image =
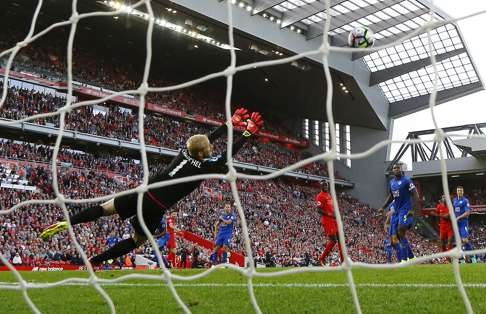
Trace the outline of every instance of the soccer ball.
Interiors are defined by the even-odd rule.
[[[366,27],[362,26],[358,27],[357,27],[349,33],[348,38],[348,44],[350,47],[357,48],[368,48],[373,46],[375,41],[374,36],[372,30]]]

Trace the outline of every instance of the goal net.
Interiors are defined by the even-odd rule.
[[[70,30],[67,46],[67,96],[64,106],[52,112],[34,114],[30,117],[9,121],[0,121],[0,124],[6,126],[55,116],[59,117],[59,130],[52,155],[51,172],[55,198],[48,200],[31,199],[19,203],[11,208],[1,210],[0,215],[6,215],[30,205],[56,205],[62,209],[65,219],[69,219],[67,205],[93,203],[105,201],[116,196],[132,193],[138,193],[137,215],[142,220],[142,202],[143,194],[147,189],[203,179],[221,179],[229,182],[241,224],[241,230],[244,241],[245,255],[251,258],[253,254],[247,222],[237,188],[237,180],[245,179],[258,180],[267,180],[272,179],[316,161],[325,161],[328,168],[331,193],[338,225],[339,243],[346,243],[342,219],[339,209],[335,186],[334,162],[338,159],[357,159],[369,156],[379,149],[397,143],[421,143],[421,140],[394,141],[390,140],[377,143],[365,151],[354,154],[342,154],[337,151],[336,131],[332,107],[333,93],[333,86],[329,63],[329,54],[334,53],[351,54],[351,53],[376,51],[394,46],[424,32],[428,34],[428,46],[431,63],[434,71],[433,88],[429,102],[429,107],[436,131],[433,141],[441,144],[447,136],[441,129],[435,118],[434,109],[436,102],[438,75],[437,64],[431,39],[431,33],[435,28],[485,13],[480,12],[451,20],[437,20],[434,10],[430,10],[430,20],[412,32],[392,43],[381,46],[378,39],[376,46],[371,48],[351,48],[332,46],[328,36],[332,19],[330,0],[325,0],[326,12],[322,45],[318,49],[279,59],[246,64],[237,66],[234,41],[233,10],[238,10],[231,1],[226,1],[228,18],[228,42],[226,46],[231,56],[230,62],[225,70],[177,85],[158,87],[148,85],[151,70],[152,52],[152,35],[155,24],[162,23],[154,14],[150,0],[142,0],[130,6],[120,5],[114,10],[84,13],[77,12],[78,0],[72,0],[72,13],[69,19],[56,23],[36,33],[36,24],[44,1],[39,0],[27,36],[13,47],[0,53],[0,58],[7,58],[4,76],[0,108],[5,104],[8,92],[8,80],[14,59],[22,48],[37,40],[41,40],[49,32],[61,26],[68,26]],[[190,87],[215,78],[225,78],[227,85],[225,100],[225,115],[227,121],[231,121],[231,102],[234,75],[238,72],[288,63],[311,56],[320,56],[327,85],[327,96],[324,103],[330,131],[330,151],[306,159],[267,175],[251,175],[238,172],[235,167],[232,156],[233,126],[228,122],[227,145],[229,173],[190,177],[149,184],[149,168],[147,157],[144,123],[147,93],[167,92]],[[87,199],[73,199],[65,196],[59,186],[59,169],[58,158],[65,130],[67,114],[75,109],[101,104],[123,95],[135,95],[139,98],[138,127],[138,145],[140,152],[143,175],[142,183],[135,188],[112,195]],[[136,9],[146,11],[140,15],[147,21],[146,38],[146,56],[142,82],[137,88],[116,92],[102,98],[79,102],[73,95],[73,48],[76,32],[81,20],[99,16],[113,16]],[[132,273],[113,279],[103,279],[96,274],[88,262],[88,258],[77,238],[72,227],[69,227],[69,235],[87,268],[90,278],[72,278],[51,283],[37,283],[25,281],[22,276],[4,256],[0,255],[1,262],[7,265],[18,281],[18,285],[14,286],[0,284],[0,289],[17,289],[21,291],[26,302],[33,312],[40,313],[39,309],[29,296],[29,290],[35,288],[47,288],[65,285],[72,283],[84,283],[92,285],[104,299],[113,314],[116,310],[115,305],[101,285],[109,283],[115,284],[131,279],[164,281],[183,312],[189,313],[190,309],[178,294],[173,281],[193,281],[207,276],[219,267],[227,267],[245,276],[250,299],[255,312],[261,312],[258,300],[255,295],[253,283],[254,278],[263,277],[281,276],[294,273],[336,271],[345,272],[357,314],[362,312],[359,298],[353,276],[354,267],[381,269],[403,267],[437,258],[448,257],[452,258],[456,284],[468,313],[474,312],[464,286],[459,266],[459,258],[465,255],[485,254],[486,250],[463,251],[457,223],[453,223],[456,245],[451,251],[423,256],[403,264],[379,265],[356,262],[350,259],[346,246],[343,247],[344,262],[339,267],[301,268],[287,269],[275,272],[259,272],[251,262],[242,268],[231,265],[222,265],[191,276],[183,276],[172,272],[163,265],[161,252],[153,236],[144,222],[142,227],[156,255],[162,270],[161,275],[153,274]],[[442,146],[438,144],[440,159],[443,190],[446,195],[450,195],[448,185],[446,163]],[[450,216],[454,215],[451,201],[447,199]]]

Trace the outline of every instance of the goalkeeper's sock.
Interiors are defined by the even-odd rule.
[[[91,258],[90,262],[94,265],[98,265],[105,261],[119,257],[124,255],[134,250],[137,246],[133,238],[129,238],[119,242],[110,248],[106,251],[92,258]]]
[[[472,245],[470,245],[472,244],[468,242],[467,244],[466,242],[463,246],[463,247],[465,251],[469,251],[473,249]]]
[[[94,221],[103,216],[103,207],[99,205],[85,209],[74,215],[70,216],[70,219],[71,225],[74,225],[87,222]]]
[[[324,262],[328,255],[329,255],[333,248],[336,243],[336,242],[333,241],[331,239],[327,244],[324,251],[321,256],[320,259],[320,261]]]

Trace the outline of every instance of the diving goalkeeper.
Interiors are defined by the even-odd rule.
[[[208,135],[199,134],[191,136],[186,143],[186,147],[175,156],[167,167],[149,178],[149,184],[174,179],[203,174],[218,173],[225,173],[229,170],[226,165],[227,161],[226,151],[216,157],[212,157],[213,147],[211,143],[227,132],[227,125],[223,124]],[[147,239],[141,227],[137,214],[137,193],[132,193],[114,198],[100,205],[88,208],[70,217],[70,222],[72,226],[83,223],[94,221],[103,216],[109,216],[117,214],[124,220],[130,218],[134,231],[133,237],[121,241],[102,253],[89,259],[92,265],[98,265],[105,261],[124,255],[142,245]],[[163,216],[169,208],[196,189],[205,180],[198,180],[149,189],[144,193],[142,207],[143,219],[152,235],[156,230]],[[241,108],[236,110],[231,120],[234,127],[244,127],[245,129],[241,136],[236,136],[233,145],[233,154],[237,153],[243,146],[247,139],[258,133],[264,122],[259,112],[254,112],[250,115],[246,109]],[[68,229],[68,221],[62,221],[48,227],[41,233],[40,237],[45,240],[63,231]]]

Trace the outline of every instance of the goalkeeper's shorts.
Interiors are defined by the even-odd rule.
[[[150,192],[146,192],[143,197],[142,210],[143,219],[147,227],[152,235],[157,229],[161,220],[165,214],[167,207]],[[145,235],[141,226],[141,223],[137,216],[137,203],[138,193],[131,193],[133,194],[124,195],[114,198],[114,204],[116,211],[123,220],[125,220],[131,217],[130,221],[136,233],[140,235]]]

